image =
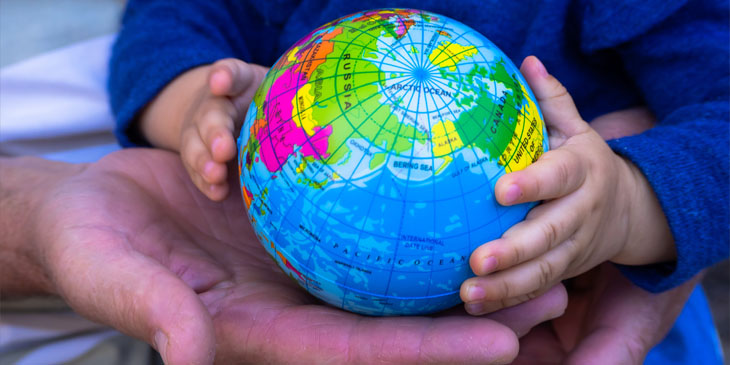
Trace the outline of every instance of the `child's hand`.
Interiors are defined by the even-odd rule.
[[[220,201],[226,197],[229,191],[226,163],[236,156],[236,143],[234,135],[240,127],[249,105],[267,70],[262,66],[246,63],[240,60],[231,58],[218,61],[214,64],[195,68],[181,75],[167,86],[158,96],[144,113],[140,122],[142,132],[153,145],[179,152],[185,167],[195,185],[211,200]]]
[[[541,294],[560,281],[583,273],[607,260],[629,265],[639,265],[673,260],[676,254],[668,224],[653,191],[639,169],[630,162],[613,153],[604,141],[580,116],[569,94],[535,57],[527,57],[523,63],[521,71],[537,97],[548,127],[551,150],[534,163],[523,170],[505,175],[497,183],[495,193],[499,202],[505,206],[531,201],[545,201],[529,212],[526,220],[513,226],[499,239],[482,245],[473,252],[470,259],[471,269],[479,276],[465,281],[461,288],[461,296],[470,314],[483,314],[526,301]]]

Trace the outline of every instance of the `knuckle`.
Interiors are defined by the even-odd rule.
[[[512,244],[506,247],[510,247],[512,252],[510,266],[513,265],[520,263],[523,261],[525,253],[524,251],[524,247],[522,245]]]
[[[581,252],[580,247],[581,246],[577,240],[575,236],[572,236],[566,240],[562,244],[566,249],[569,253],[573,254],[576,253]]]
[[[195,155],[194,151],[195,139],[197,137],[197,133],[191,130],[187,130],[182,133],[180,144],[180,152],[183,159],[187,160],[191,160]]]
[[[563,84],[556,80],[553,84],[553,89],[551,90],[551,94],[550,98],[553,99],[557,99],[562,98],[566,96],[570,96],[567,89],[566,88]]]
[[[221,116],[221,110],[215,105],[211,103],[208,108],[204,111],[199,120],[201,121],[198,124],[199,128],[208,128],[213,125],[220,124]]]
[[[557,223],[550,221],[544,223],[541,227],[543,237],[545,241],[545,245],[549,250],[555,246],[559,236],[560,228]]]
[[[215,70],[226,70],[229,72],[231,72],[235,70],[235,63],[236,59],[232,58],[226,58],[218,60],[214,64],[213,62],[212,69]]]
[[[562,162],[557,169],[560,187],[564,190],[561,194],[567,194],[576,189],[585,182],[585,172],[590,170],[585,164],[585,160],[578,152],[570,150],[566,150],[564,157],[561,162]]]
[[[499,293],[499,297],[500,299],[503,303],[512,297],[512,289],[508,282],[505,280],[501,280],[500,282]]]
[[[520,302],[524,302],[532,300],[536,298],[540,295],[540,292],[538,291],[532,291],[534,292],[530,292],[526,293],[523,297],[523,300]]]
[[[201,149],[199,148],[199,144],[193,141],[189,141],[187,144],[183,144],[180,151],[181,157],[186,163],[196,170],[201,169],[204,162],[205,155]]]
[[[545,260],[541,260],[538,264],[539,271],[539,275],[538,279],[539,287],[545,287],[552,282],[555,274],[555,270],[553,266],[550,262]]]
[[[561,159],[561,163],[557,164],[555,171],[556,177],[556,186],[561,187],[565,187],[567,184],[571,176],[573,171],[575,171],[574,164],[571,158],[567,158],[562,160]],[[567,156],[571,156],[570,152]]]
[[[499,309],[506,308],[510,307],[514,305],[514,299],[512,298],[506,298],[501,300],[500,301],[500,305]]]

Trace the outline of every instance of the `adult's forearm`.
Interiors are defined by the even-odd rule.
[[[0,238],[0,293],[3,297],[42,294],[54,294],[53,286],[47,275],[42,257],[42,248],[39,244],[37,234],[40,227],[36,220],[46,200],[52,198],[52,188],[58,181],[74,174],[83,169],[85,165],[74,165],[31,157],[21,157],[17,158],[0,158],[0,230],[2,238]]]

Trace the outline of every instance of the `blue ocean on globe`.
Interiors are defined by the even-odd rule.
[[[534,204],[503,207],[495,201],[494,187],[499,176],[526,167],[548,149],[547,133],[535,98],[515,65],[486,38],[459,22],[437,14],[411,9],[378,9],[345,16],[316,29],[290,48],[272,67],[254,97],[238,139],[241,191],[249,219],[260,241],[282,270],[311,294],[335,307],[366,315],[421,315],[443,310],[459,304],[460,283],[472,276],[468,257],[477,246],[500,237],[507,229],[524,218]]]

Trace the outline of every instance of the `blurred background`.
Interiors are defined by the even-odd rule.
[[[0,0],[0,68],[33,56],[87,39],[116,32],[124,6],[124,0]]]
[[[119,27],[119,22],[124,6],[124,0],[0,0],[0,67],[4,67],[65,46],[100,36],[116,32]],[[730,356],[730,264],[726,261],[709,270],[703,281],[723,345],[726,357]]]

